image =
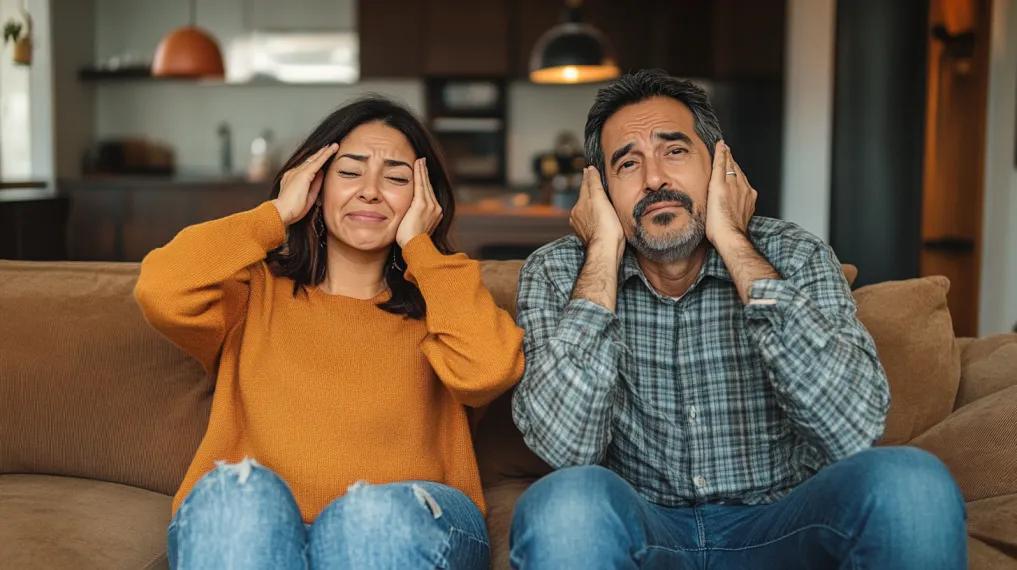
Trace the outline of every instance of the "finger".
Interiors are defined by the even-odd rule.
[[[725,152],[725,165],[724,169],[727,182],[736,182],[737,174],[734,164],[734,160],[729,147],[726,147]]]
[[[319,156],[323,152],[326,147],[322,147],[310,155],[290,169],[287,173],[292,173],[306,168],[308,164]]]
[[[301,169],[307,171],[311,171],[313,172],[321,169],[324,164],[338,149],[338,143],[332,143],[321,149],[316,153],[302,165]]]
[[[421,158],[421,174],[424,198],[429,205],[435,208],[438,208],[438,204],[437,199],[430,181],[428,168],[427,167],[426,158]]]
[[[725,156],[726,144],[721,140],[716,143],[714,152],[713,161],[712,179],[717,180],[723,180],[725,175]]]
[[[601,177],[599,171],[594,165],[589,168],[589,186],[592,191],[596,191],[605,192],[602,184]]]
[[[313,203],[319,194],[323,186],[324,174],[320,169],[315,175],[309,187],[308,202]]]
[[[415,204],[421,204],[423,201],[423,178],[421,160],[418,159],[413,162],[413,175],[414,179],[413,186],[413,197],[411,202],[411,206]]]
[[[589,187],[590,185],[590,172],[592,167],[588,166],[583,169],[582,179],[580,187],[580,194],[579,199],[581,199],[585,196],[589,195],[590,191]]]

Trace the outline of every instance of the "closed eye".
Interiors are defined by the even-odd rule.
[[[354,177],[359,176],[359,173],[354,172],[350,171],[339,170],[338,172],[340,176],[347,177]]]
[[[387,177],[388,179],[389,180],[394,182],[400,185],[404,185],[408,183],[409,183],[409,179],[396,177]]]

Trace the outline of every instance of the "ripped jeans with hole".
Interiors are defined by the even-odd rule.
[[[171,569],[303,569],[310,568],[487,569],[491,553],[484,518],[472,501],[460,491],[435,482],[415,481],[376,485],[358,483],[326,507],[312,524],[305,524],[289,488],[278,475],[250,458],[236,464],[221,463],[199,480],[179,508],[168,528],[168,556]]]

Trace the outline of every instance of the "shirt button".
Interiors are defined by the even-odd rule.
[[[688,410],[688,415],[690,420],[694,422],[697,420],[698,413],[697,412],[697,408],[694,406],[690,406]]]
[[[706,486],[706,480],[702,475],[698,475],[693,478],[693,484],[697,489],[701,489]]]

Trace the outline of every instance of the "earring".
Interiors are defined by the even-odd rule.
[[[324,249],[326,242],[326,229],[324,221],[323,210],[318,206],[314,215],[314,231],[317,237],[319,248]]]
[[[396,248],[393,247],[391,251],[391,260],[390,265],[392,269],[401,273],[406,270],[405,264],[400,264],[398,257],[396,254]]]

